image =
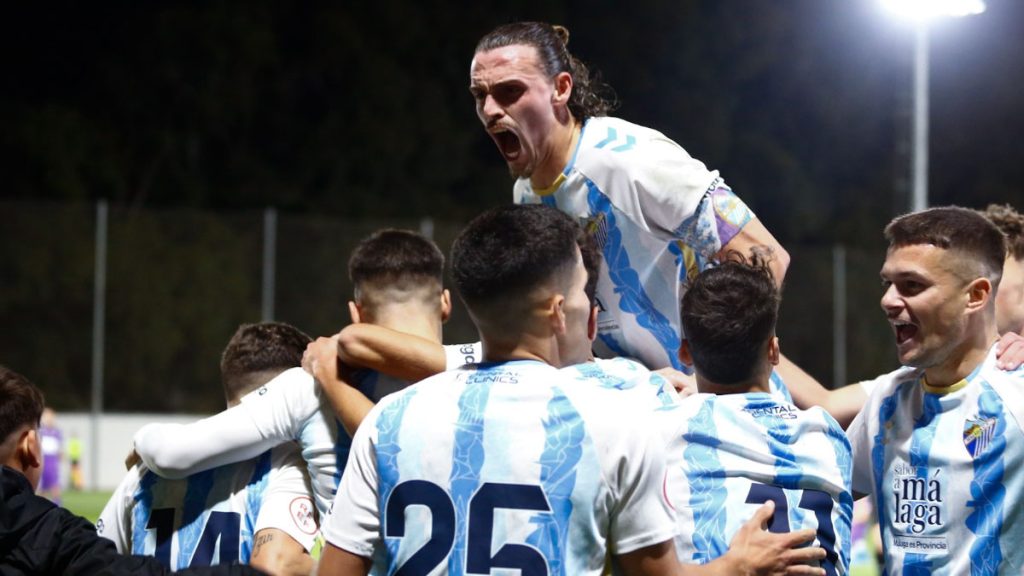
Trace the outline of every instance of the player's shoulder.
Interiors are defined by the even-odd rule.
[[[310,374],[300,367],[295,367],[283,371],[263,385],[244,396],[241,401],[246,402],[253,398],[270,394],[291,394],[302,393],[308,390],[315,385],[315,380]]]
[[[902,366],[892,371],[862,383],[866,388],[871,390],[868,403],[876,403],[885,400],[901,389],[910,386],[916,386],[922,374],[922,370],[915,368],[906,366]]]

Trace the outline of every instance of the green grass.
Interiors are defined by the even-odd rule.
[[[62,494],[63,506],[76,514],[84,517],[93,522],[97,520],[104,507],[111,496],[111,492],[107,491],[64,491]]]

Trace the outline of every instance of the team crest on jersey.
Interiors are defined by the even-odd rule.
[[[317,530],[316,513],[311,499],[307,497],[299,497],[292,500],[290,507],[290,514],[297,527],[306,534],[315,534]]]
[[[991,418],[981,418],[969,419],[965,421],[963,433],[963,438],[966,449],[972,458],[976,458],[984,452],[993,439],[997,422],[995,417]]]

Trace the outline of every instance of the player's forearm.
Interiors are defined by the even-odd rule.
[[[446,359],[443,347],[438,343],[416,336],[396,331],[380,326],[364,323],[356,323],[348,326],[338,334],[338,356],[345,364],[355,367],[372,369],[400,379],[414,382],[446,370]]]
[[[801,409],[807,409],[814,406],[819,406],[826,410],[844,429],[848,427],[863,406],[867,398],[864,387],[859,384],[848,385],[834,390],[828,390],[814,378],[790,360],[785,355],[781,355],[776,371],[782,379],[793,398],[794,403]]]
[[[318,374],[317,379],[324,391],[334,412],[350,437],[354,436],[357,429],[366,416],[374,406],[374,403],[361,392],[343,380],[329,377],[325,375]]]
[[[291,576],[303,576],[311,574],[315,566],[315,562],[299,542],[282,530],[274,528],[266,528],[257,533],[253,542],[253,551],[250,561],[252,566],[269,574]]]

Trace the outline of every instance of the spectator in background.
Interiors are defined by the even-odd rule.
[[[69,460],[69,486],[71,490],[80,491],[84,488],[83,474],[81,465],[82,449],[82,442],[76,431],[72,430],[67,443],[67,452]]]
[[[39,426],[44,404],[41,391],[23,376],[0,365],[0,489],[0,574],[7,576],[34,575],[167,575],[171,572],[152,557],[120,555],[112,542],[98,535],[93,524],[33,492],[42,474],[42,459]],[[246,575],[260,573],[246,566],[222,566],[215,569],[187,570],[179,574],[219,574]]]
[[[43,412],[39,431],[43,461],[41,481],[37,493],[57,504],[61,505],[61,469],[63,453],[63,436],[56,424],[56,416],[53,409],[46,407]]]

